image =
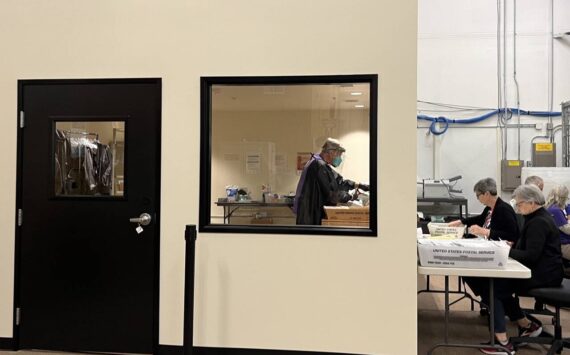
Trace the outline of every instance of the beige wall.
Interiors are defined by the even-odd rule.
[[[318,152],[327,136],[339,138],[347,151],[344,162],[337,170],[346,178],[359,182],[369,182],[369,110],[338,110],[336,119],[331,123],[329,111],[312,110],[252,111],[213,111],[212,128],[212,191],[211,198],[213,215],[221,215],[221,208],[214,204],[218,197],[225,197],[225,187],[230,184],[248,188],[251,196],[254,200],[261,200],[261,185],[271,184],[272,193],[283,194],[294,193],[299,179],[296,163],[298,152]],[[246,156],[250,153],[262,153],[259,172],[254,174],[246,172]],[[286,157],[286,163],[278,166],[274,162],[276,154]]]
[[[295,190],[297,178],[295,160],[297,151],[311,151],[311,146],[307,146],[306,142],[310,142],[310,125],[311,111],[296,110],[298,111],[252,111],[230,112],[224,111],[214,112],[212,146],[212,201],[225,195],[225,185],[235,184],[241,187],[248,187],[254,199],[260,199],[262,184],[271,184],[273,192],[283,194]],[[263,153],[259,174],[247,174],[245,166],[246,154],[256,152]],[[271,151],[275,154],[286,154],[288,168],[277,176],[268,173],[273,169],[270,155]]]
[[[199,235],[197,259],[195,344],[205,346],[298,349],[360,353],[411,354],[416,352],[416,252],[413,223],[415,210],[415,121],[417,1],[361,0],[346,2],[292,0],[279,2],[260,0],[241,1],[227,0],[193,1],[100,0],[91,2],[71,0],[3,0],[0,5],[0,161],[0,327],[0,337],[12,337],[17,98],[17,79],[163,77],[162,205],[160,299],[160,344],[182,344],[183,276],[183,225],[198,222],[199,144],[199,76],[379,73],[379,212],[380,238],[369,238],[278,235]]]

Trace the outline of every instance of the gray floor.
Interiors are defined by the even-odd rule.
[[[423,293],[418,296],[418,354],[425,354],[433,345],[443,341],[444,315],[443,310],[444,298],[443,294]],[[464,300],[452,306],[450,314],[449,341],[459,343],[478,343],[488,341],[488,330],[485,317],[480,316],[476,305],[476,311],[470,311],[470,302]],[[546,354],[548,346],[529,345],[518,350],[516,355],[533,355]],[[460,355],[481,354],[477,349],[437,349],[433,355],[448,355],[455,354]],[[70,353],[39,351],[21,351],[17,352],[7,351],[0,351],[0,355],[70,355]],[[570,311],[562,310],[562,325],[565,337],[570,337]],[[443,289],[443,277],[431,277],[431,289]],[[530,299],[521,298],[521,306],[531,308],[534,302]],[[549,317],[538,317],[544,324],[547,330],[552,330]],[[418,275],[418,290],[425,289],[425,277]],[[457,289],[456,278],[450,278],[450,289]],[[510,335],[516,334],[516,328],[513,324],[508,331]],[[565,349],[563,354],[570,354],[570,350]],[[459,296],[451,295],[451,301]]]
[[[443,341],[444,321],[444,294],[423,293],[418,295],[418,354],[425,354],[434,345]],[[449,341],[457,343],[481,343],[489,340],[489,336],[486,318],[479,315],[478,306],[475,306],[476,311],[470,311],[470,301],[463,300],[451,307],[449,333]],[[531,355],[545,354],[550,347],[532,344],[521,348],[517,351],[517,355]],[[453,354],[483,354],[476,349],[440,349],[433,352],[434,355]],[[562,310],[561,318],[562,320],[563,336],[570,337],[570,311]],[[431,288],[443,289],[444,277],[431,277]],[[526,308],[532,308],[535,300],[527,298],[521,298],[521,307]],[[551,320],[547,317],[538,316],[545,326],[546,330],[552,332]],[[418,276],[418,290],[425,289],[426,282],[424,276]],[[509,324],[508,334],[513,336],[517,334],[516,325]],[[457,278],[450,278],[450,289],[457,289]],[[458,295],[451,295],[450,300],[458,299]],[[570,349],[565,349],[562,354],[570,354]]]

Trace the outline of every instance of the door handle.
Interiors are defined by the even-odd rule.
[[[140,225],[145,226],[149,225],[152,219],[150,215],[147,213],[143,213],[138,217],[134,218],[130,218],[129,221],[132,223],[136,223]]]

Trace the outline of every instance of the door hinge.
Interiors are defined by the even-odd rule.
[[[24,111],[20,111],[20,112],[19,122],[20,128],[24,128],[25,124],[24,115]]]
[[[23,211],[22,209],[18,209],[17,216],[17,222],[18,226],[22,226],[23,222]]]
[[[20,319],[21,317],[20,318],[21,311],[20,313],[20,308],[18,308],[20,307],[16,308],[16,326],[19,326],[20,324]]]

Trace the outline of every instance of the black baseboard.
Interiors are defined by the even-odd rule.
[[[4,338],[0,337],[0,350],[13,350],[14,348],[14,342],[13,338]]]
[[[183,355],[184,351],[183,350],[183,346],[167,345],[159,345],[158,348],[158,354],[154,354],[157,355]]]
[[[356,355],[354,354],[341,353],[319,352],[303,351],[281,350],[257,349],[222,348],[204,347],[195,347],[193,350],[192,355]],[[159,345],[159,355],[184,355],[184,350],[183,346]]]

